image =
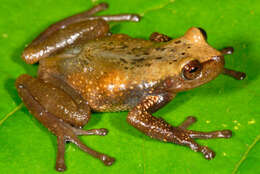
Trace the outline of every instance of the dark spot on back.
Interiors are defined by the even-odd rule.
[[[120,59],[121,61],[125,63],[127,63],[127,61],[125,59],[121,58]]]
[[[189,46],[186,48],[190,49],[192,47]]]
[[[182,52],[181,55],[185,55],[185,52]]]
[[[124,67],[124,69],[128,70],[128,67]]]
[[[156,59],[160,60],[161,59],[163,58],[161,57],[156,57]]]
[[[111,47],[107,49],[109,50],[107,51],[110,51],[115,50],[113,49],[115,48]]]
[[[123,45],[122,47],[121,45],[121,49],[124,49],[129,47],[127,45]]]
[[[137,51],[141,49],[141,48],[142,47],[138,48],[132,48],[133,53],[135,51]]]
[[[145,52],[142,54],[146,55],[149,55],[149,52]]]
[[[163,51],[167,48],[162,48],[159,47],[155,48],[157,51]]]
[[[178,40],[173,43],[177,44],[181,43],[181,40]]]
[[[162,48],[159,50],[163,51],[167,48]]]

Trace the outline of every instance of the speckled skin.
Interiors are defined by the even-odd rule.
[[[139,16],[130,14],[94,17],[93,14],[107,8],[107,4],[102,3],[83,13],[70,17],[51,26],[30,44],[24,51],[22,57],[28,63],[39,62],[38,78],[34,78],[28,75],[21,75],[15,83],[19,94],[29,111],[52,132],[57,136],[58,146],[56,169],[63,172],[66,168],[64,161],[65,141],[70,141],[79,146],[82,150],[99,159],[106,165],[110,165],[114,162],[114,158],[95,151],[80,142],[76,135],[107,135],[107,129],[80,130],[88,122],[92,111],[101,112],[110,112],[128,110],[129,112],[127,119],[128,123],[149,136],[159,140],[189,146],[192,150],[201,152],[207,160],[214,158],[214,152],[207,147],[198,145],[193,138],[228,138],[232,135],[230,130],[207,132],[192,131],[185,129],[195,121],[195,117],[189,117],[179,127],[174,127],[160,118],[153,117],[152,113],[162,107],[174,98],[177,92],[188,90],[203,84],[215,78],[221,73],[227,74],[238,79],[243,79],[245,74],[224,68],[224,54],[230,54],[233,50],[229,48],[219,51],[207,45],[205,32],[201,29],[193,27],[189,29],[183,37],[172,39],[165,35],[156,32],[151,35],[149,40],[132,38],[123,34],[110,34],[108,21],[139,21]]]

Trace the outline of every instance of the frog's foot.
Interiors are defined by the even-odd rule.
[[[233,70],[226,68],[224,68],[222,73],[225,75],[229,75],[228,76],[232,77],[237,80],[242,80],[246,78],[246,74],[243,72],[241,72]],[[224,57],[224,55],[229,55],[233,54],[234,50],[234,48],[232,47],[226,47],[221,50],[220,51]]]
[[[90,117],[89,108],[81,98],[76,95],[71,95],[56,87],[49,83],[44,82],[41,80],[33,78],[27,75],[21,75],[16,81],[16,87],[20,96],[23,101],[25,105],[29,110],[32,115],[37,119],[50,131],[57,136],[57,142],[58,146],[56,166],[56,171],[62,171],[66,170],[66,167],[64,159],[65,149],[65,142],[72,142],[85,152],[98,159],[102,161],[106,165],[112,165],[115,159],[102,153],[100,153],[90,148],[81,142],[78,136],[83,135],[98,135],[103,136],[108,133],[107,129],[99,129],[83,130],[75,127],[79,127],[85,125],[88,121]],[[63,110],[59,110],[60,107]],[[72,125],[76,126],[74,127],[70,125]]]
[[[66,167],[64,159],[65,149],[65,142],[71,142],[78,146],[80,149],[94,157],[102,161],[105,165],[109,166],[113,164],[115,160],[115,159],[107,155],[98,152],[90,148],[84,144],[79,140],[78,135],[97,135],[104,136],[108,133],[108,129],[98,129],[84,130],[72,127],[72,126],[63,122],[60,122],[57,126],[57,131],[55,131],[55,133],[57,137],[58,147],[56,165],[56,170],[59,171],[65,171]]]
[[[202,139],[221,138],[229,138],[232,136],[232,132],[229,130],[224,130],[208,132],[204,132],[189,130],[187,130],[188,127],[195,122],[196,122],[196,118],[191,116],[190,116],[186,118],[186,120],[179,126],[178,127],[180,132],[179,134],[181,135],[179,139],[178,137],[178,142],[175,143],[188,146],[194,151],[203,153],[204,157],[209,160],[213,158],[214,158],[215,154],[212,150],[205,146],[202,146],[196,143],[193,139]]]

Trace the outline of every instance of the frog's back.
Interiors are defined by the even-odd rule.
[[[161,53],[166,49],[156,49],[160,47],[161,43],[157,43],[147,40],[130,38],[130,37],[126,35],[118,34],[85,43],[77,57],[65,59],[59,63],[61,73],[65,76],[66,81],[75,89],[81,93],[84,98],[88,101],[92,109],[98,111],[111,111],[128,110],[138,103],[141,97],[150,93],[159,86],[164,78],[168,76],[174,68],[173,65],[169,66],[174,60],[174,54],[168,50],[165,51],[165,55]]]

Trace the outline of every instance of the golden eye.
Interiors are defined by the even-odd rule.
[[[193,60],[191,61],[184,66],[182,70],[182,74],[185,79],[190,80],[196,79],[201,73],[202,68],[202,64],[197,60]]]

